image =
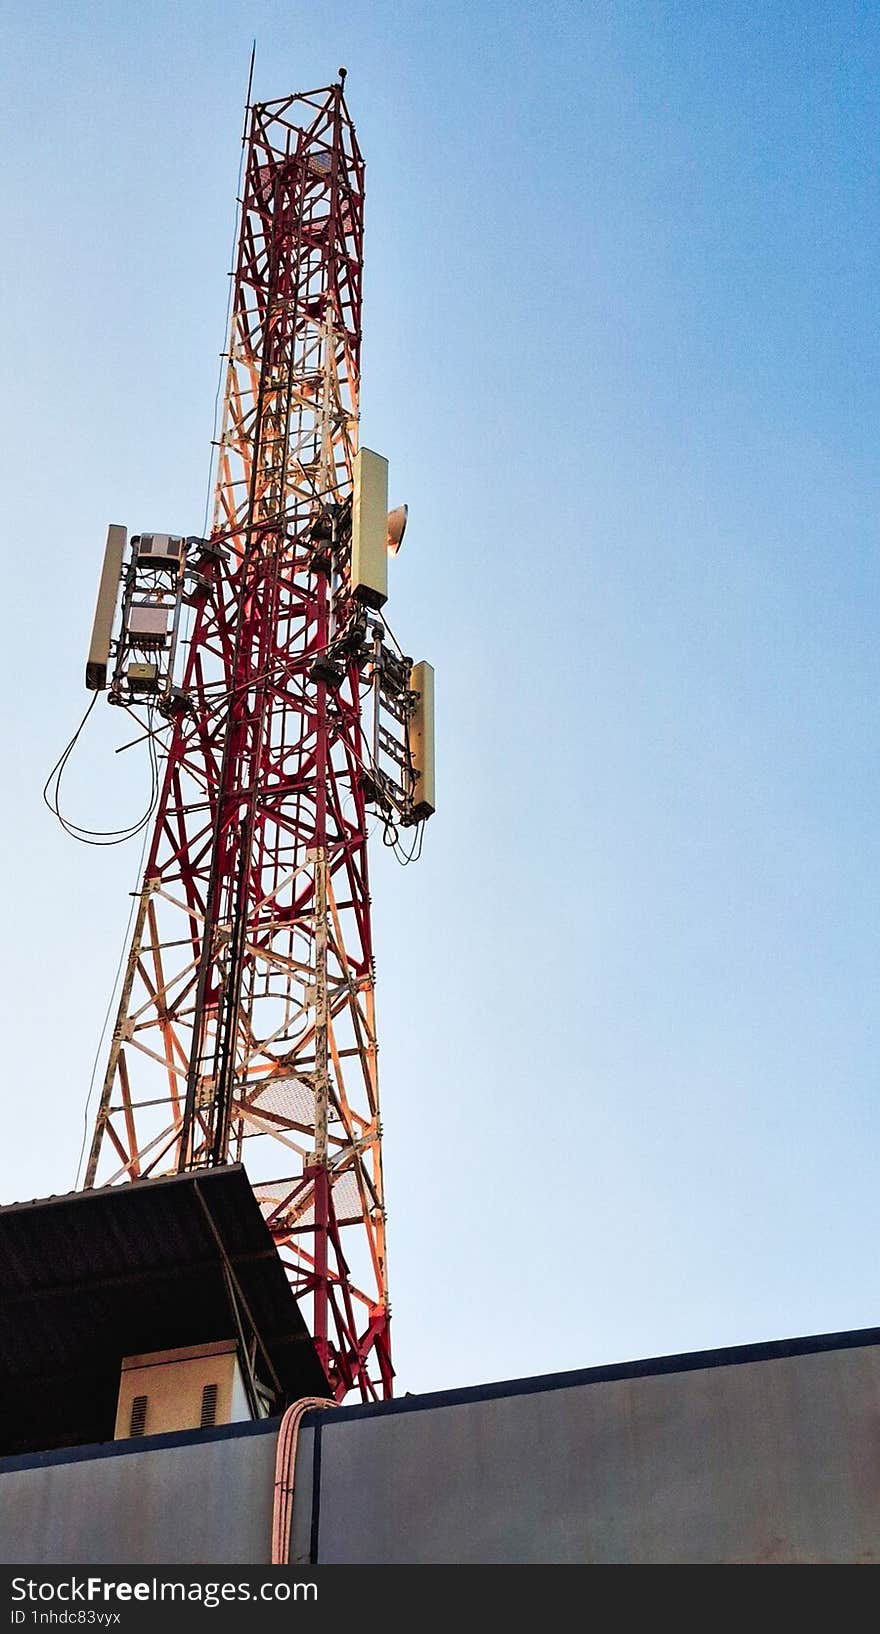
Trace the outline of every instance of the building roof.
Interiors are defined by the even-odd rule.
[[[239,1320],[257,1336],[263,1359],[257,1370],[268,1384],[274,1371],[285,1401],[309,1394],[329,1396],[329,1386],[243,1166],[236,1165],[0,1207],[0,1455],[112,1440],[122,1357],[237,1337]]]

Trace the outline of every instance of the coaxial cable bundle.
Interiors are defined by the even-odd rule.
[[[60,809],[61,784],[67,767],[99,695],[96,690],[80,723],[68,744],[50,772],[43,789],[43,801],[67,834],[81,843],[100,846],[119,845],[127,842],[143,832],[153,816],[159,793],[159,771],[153,724],[153,710],[148,715],[147,740],[150,764],[151,782],[149,802],[143,815],[134,822],[119,829],[104,831],[89,828],[71,821]]]

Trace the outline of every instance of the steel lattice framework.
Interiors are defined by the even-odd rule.
[[[340,84],[250,109],[212,534],[201,550],[187,595],[191,624],[181,683],[184,705],[169,723],[166,764],[86,1175],[87,1187],[244,1160],[338,1400],[354,1387],[365,1399],[391,1394],[391,1371],[364,778],[363,664],[352,650],[335,681],[322,678],[321,659],[352,616],[344,534],[327,543],[350,498],[358,415],[364,166]]]

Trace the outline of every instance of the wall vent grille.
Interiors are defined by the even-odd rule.
[[[215,1425],[216,1421],[218,1386],[216,1382],[204,1385],[202,1392],[202,1401],[200,1427],[210,1427]]]
[[[139,1437],[145,1434],[146,1417],[148,1400],[147,1395],[138,1395],[132,1399],[129,1430],[130,1437]]]

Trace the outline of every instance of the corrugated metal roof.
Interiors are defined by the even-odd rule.
[[[126,1355],[235,1337],[236,1328],[222,1262],[226,1256],[287,1397],[328,1393],[325,1377],[244,1169],[239,1165],[0,1207],[0,1454],[112,1439],[121,1359]]]

